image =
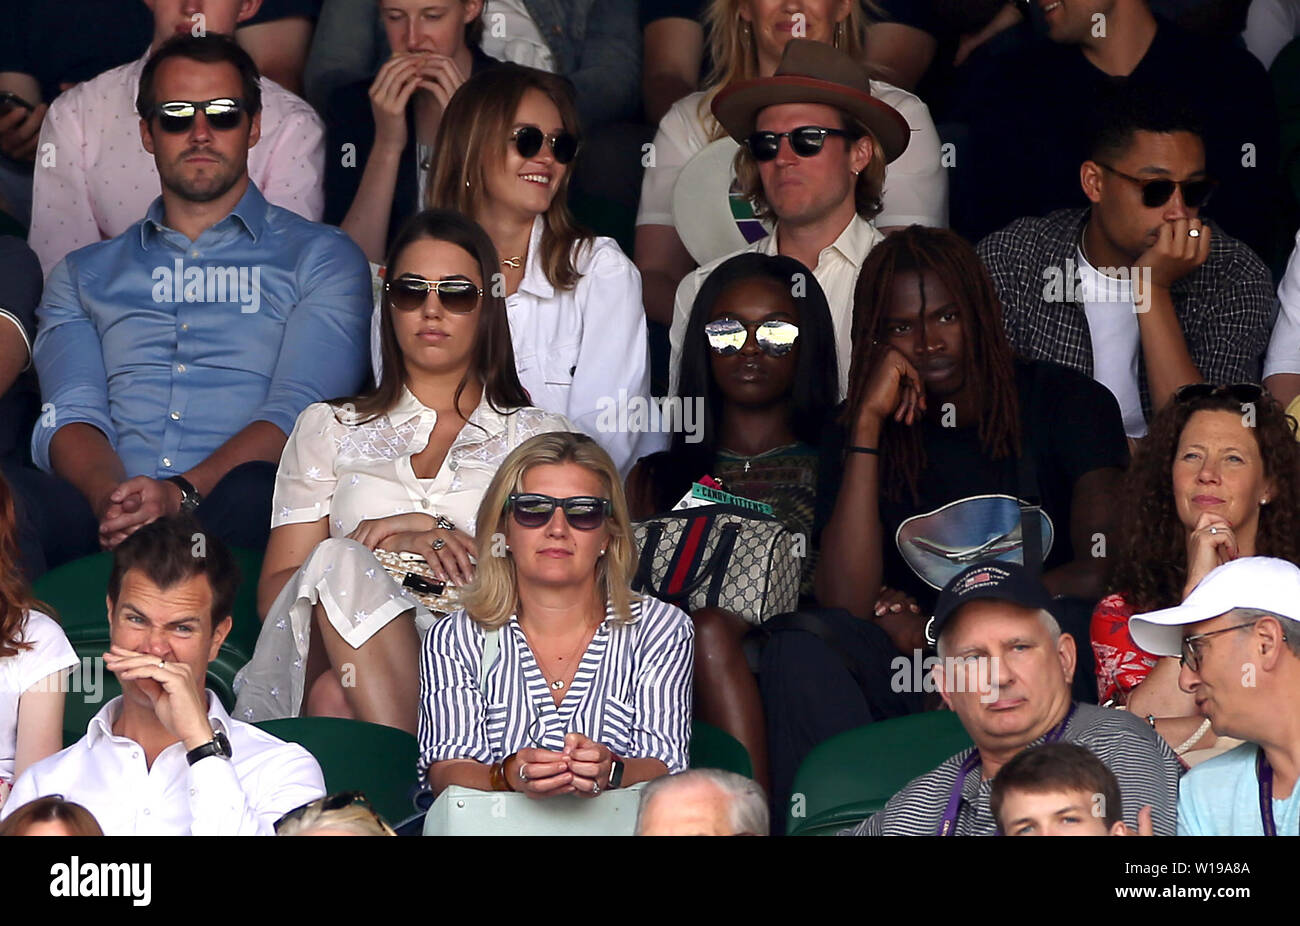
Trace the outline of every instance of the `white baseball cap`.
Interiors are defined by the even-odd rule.
[[[1163,656],[1180,656],[1184,626],[1217,617],[1237,608],[1263,610],[1294,620],[1300,620],[1300,568],[1288,561],[1277,558],[1255,556],[1239,558],[1216,568],[1206,575],[1180,606],[1131,616],[1128,627],[1134,642],[1148,652]]]

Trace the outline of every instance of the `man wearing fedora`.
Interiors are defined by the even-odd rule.
[[[1052,598],[1038,577],[1017,563],[987,560],[969,567],[954,577],[941,592],[928,633],[936,643],[940,662],[932,668],[933,683],[948,707],[956,713],[975,745],[908,783],[882,809],[853,830],[852,835],[994,835],[998,828],[991,809],[992,781],[1002,767],[1024,749],[1040,743],[1067,742],[1086,747],[1114,773],[1119,782],[1126,823],[1136,833],[1139,809],[1149,805],[1155,835],[1174,835],[1180,765],[1167,743],[1149,726],[1131,714],[1072,701],[1070,686],[1076,659],[1075,640],[1062,631],[1049,610]]]
[[[792,38],[773,77],[738,82],[717,93],[711,111],[730,136],[741,144],[735,168],[741,189],[754,200],[756,216],[776,222],[773,233],[745,250],[793,257],[809,267],[828,297],[836,334],[841,396],[846,393],[851,353],[853,290],[862,262],[883,236],[870,222],[878,214],[887,165],[907,148],[910,132],[907,122],[895,109],[872,96],[868,72],[850,56],[826,43]],[[671,331],[670,393],[676,394],[685,331],[695,297],[708,274],[731,255],[726,255],[685,276],[677,289]]]
[[[1300,568],[1285,560],[1266,557],[1242,557],[1211,570],[1180,606],[1133,616],[1128,625],[1135,642],[1150,653],[1181,657],[1180,687],[1195,697],[1198,710],[1210,719],[1215,734],[1245,739],[1245,744],[1197,765],[1182,779],[1178,804],[1178,835],[1297,835],[1300,831],[1300,713],[1295,706],[1300,703]]]

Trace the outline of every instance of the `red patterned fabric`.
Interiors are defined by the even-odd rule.
[[[1136,645],[1128,631],[1128,620],[1134,611],[1121,595],[1115,594],[1105,598],[1097,605],[1092,617],[1090,634],[1095,663],[1099,701],[1103,704],[1113,699],[1123,703],[1132,689],[1142,682],[1156,664],[1158,657],[1143,650]]]

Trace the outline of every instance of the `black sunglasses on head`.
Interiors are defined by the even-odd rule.
[[[1164,206],[1172,196],[1176,187],[1181,190],[1183,202],[1189,208],[1199,208],[1205,205],[1218,185],[1218,181],[1208,178],[1179,181],[1160,178],[1140,178],[1122,172],[1104,163],[1097,162],[1103,169],[1140,186],[1143,205],[1148,208],[1156,208]]]
[[[384,290],[393,306],[399,310],[408,312],[417,310],[424,306],[430,292],[436,292],[443,307],[450,312],[457,314],[467,314],[474,311],[483,292],[474,282],[464,279],[429,280],[413,275],[405,275],[384,284]]]
[[[548,495],[533,493],[512,493],[507,500],[507,510],[511,512],[517,524],[524,528],[539,528],[548,524],[556,508],[560,506],[570,526],[578,530],[589,531],[598,528],[611,514],[611,504],[608,498],[577,496],[560,499]]]
[[[370,803],[362,791],[344,791],[316,799],[286,813],[272,825],[277,834],[285,824],[300,818],[308,812],[318,808],[323,812],[335,811],[355,805],[359,805],[390,835],[397,835]]]
[[[540,152],[543,142],[548,143],[557,163],[568,164],[575,158],[579,147],[578,137],[566,131],[547,135],[537,126],[521,126],[511,133],[518,154],[525,158],[532,158]]]
[[[779,133],[768,131],[753,132],[746,140],[746,144],[755,160],[761,162],[771,161],[778,156],[781,138],[788,138],[791,148],[796,155],[802,158],[813,157],[822,150],[827,136],[832,135],[848,139],[853,137],[844,130],[809,125],[795,128],[787,132]]]
[[[1182,386],[1174,393],[1173,403],[1181,404],[1204,398],[1228,398],[1243,404],[1252,404],[1260,402],[1266,394],[1264,388],[1257,384],[1246,382],[1228,384],[1195,383]]]
[[[195,121],[197,112],[202,111],[211,127],[215,130],[223,131],[232,130],[240,124],[242,114],[245,110],[245,104],[241,99],[225,98],[219,98],[201,102],[189,101],[168,101],[153,106],[152,115],[157,116],[160,129],[169,133],[180,133],[189,130]]]

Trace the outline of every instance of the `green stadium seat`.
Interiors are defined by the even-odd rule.
[[[887,801],[910,780],[936,767],[947,758],[973,745],[956,714],[949,711],[934,711],[882,721],[847,731],[818,745],[802,763],[795,778],[787,831],[790,835],[827,835],[856,824],[884,806]]]
[[[363,792],[371,804],[394,828],[417,814],[412,798],[416,784],[417,742],[415,736],[395,728],[347,719],[315,717],[302,717],[260,722],[257,726],[280,739],[300,744],[314,755],[323,770],[328,793],[352,790]]]
[[[747,750],[740,742],[721,729],[696,720],[693,724],[692,735],[689,747],[689,767],[694,768],[716,768],[753,778],[753,766]]]

